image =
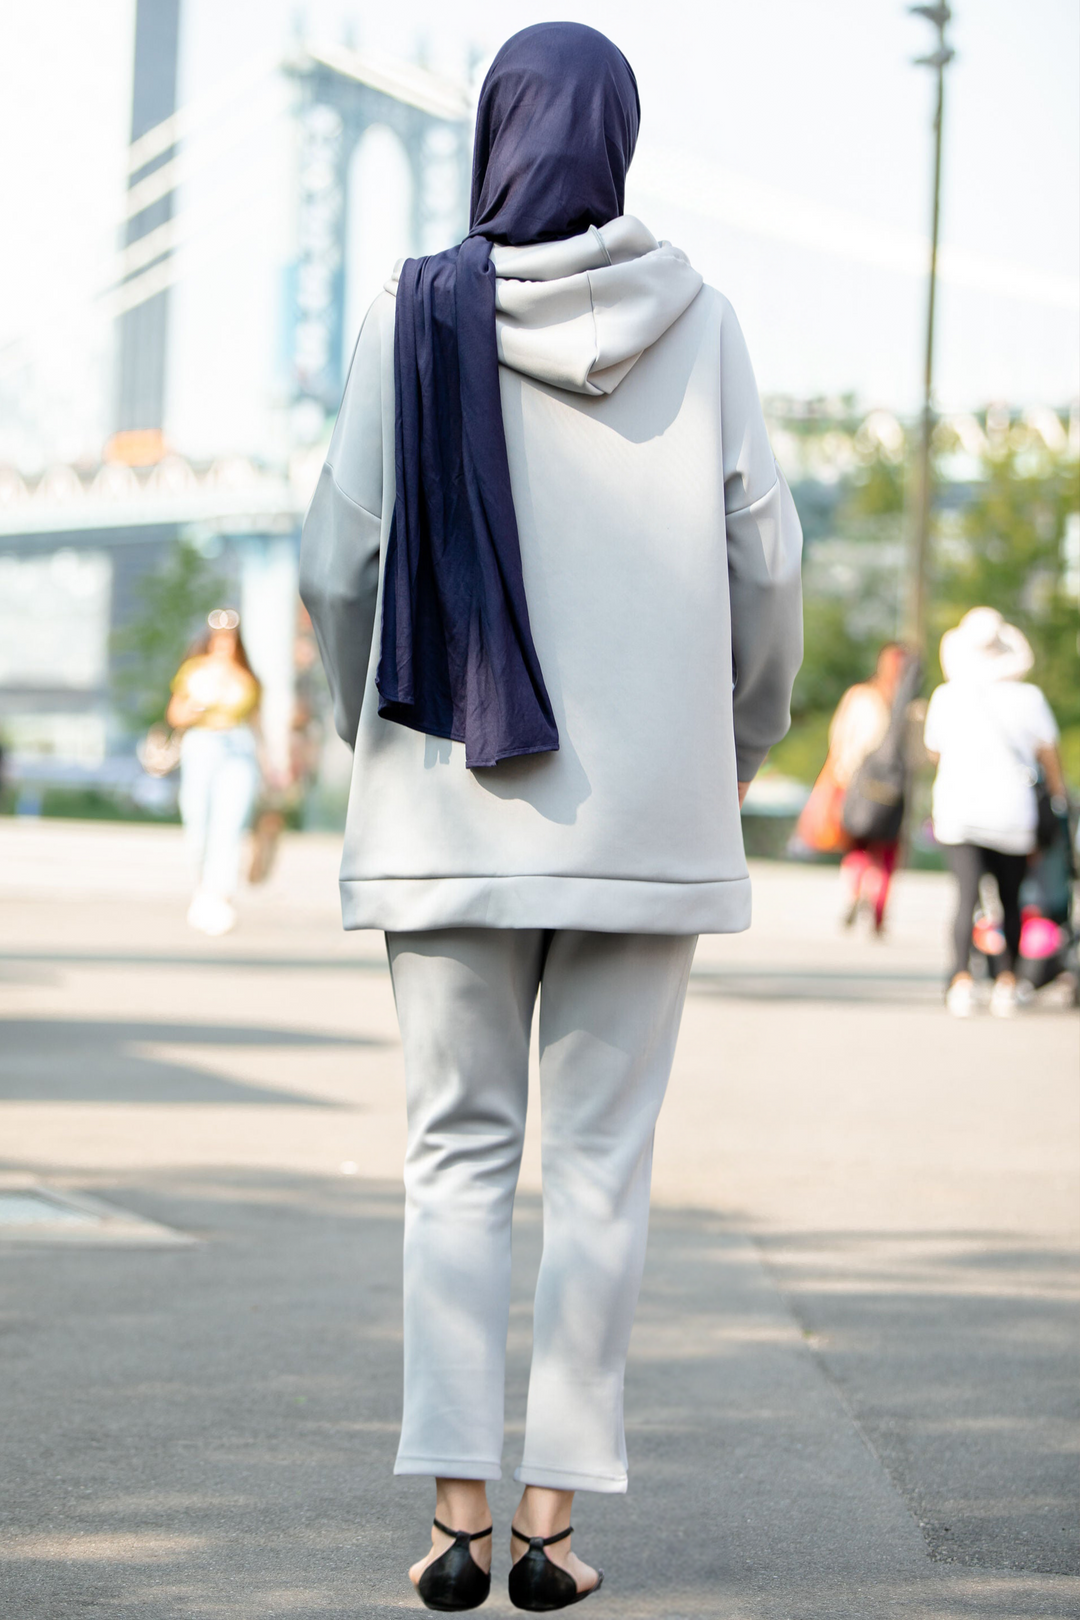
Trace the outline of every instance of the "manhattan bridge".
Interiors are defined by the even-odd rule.
[[[270,753],[285,757],[294,702],[297,617],[296,575],[300,525],[339,401],[358,318],[356,258],[390,269],[376,205],[363,188],[373,177],[392,192],[395,252],[421,253],[460,239],[467,227],[473,108],[469,88],[420,66],[297,36],[271,57],[244,64],[195,103],[176,101],[183,0],[137,0],[126,189],[115,266],[88,319],[98,322],[112,380],[99,460],[49,465],[36,477],[0,468],[0,642],[0,718],[14,778],[29,794],[74,785],[121,791],[139,779],[132,742],[114,709],[115,635],[138,611],[141,580],[165,567],[180,541],[199,548],[242,611],[250,655],[264,686],[263,719]],[[267,312],[233,367],[249,423],[247,445],[238,449],[230,430],[204,433],[194,452],[173,423],[185,364],[201,386],[193,348],[208,338],[193,323],[193,288],[213,319],[227,301],[238,325],[248,316],[235,292],[216,294],[240,258],[252,267],[252,308]],[[219,176],[231,177],[232,196],[270,199],[248,223],[232,201],[215,216],[199,203]],[[265,376],[252,383],[249,354],[265,360]],[[220,345],[227,361],[230,335],[226,326]]]

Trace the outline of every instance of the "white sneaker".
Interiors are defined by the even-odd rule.
[[[963,1018],[974,1016],[977,1006],[973,982],[969,977],[955,980],[948,988],[945,1000],[946,1009],[951,1016]]]
[[[991,1015],[1000,1018],[1010,1018],[1016,1016],[1020,1006],[1016,983],[1004,983],[996,980],[991,994],[989,1009]]]
[[[236,912],[230,903],[222,897],[198,891],[193,898],[187,914],[188,925],[211,937],[224,935],[235,926],[237,919]]]

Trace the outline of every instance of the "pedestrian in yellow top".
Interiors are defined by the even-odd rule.
[[[167,716],[170,725],[183,732],[179,804],[196,885],[188,914],[190,925],[211,936],[228,932],[237,922],[232,900],[238,883],[241,841],[251,813],[259,778],[256,731],[261,689],[249,663],[240,633],[238,613],[230,609],[216,609],[209,615],[207,631],[197,641],[175,676]]]

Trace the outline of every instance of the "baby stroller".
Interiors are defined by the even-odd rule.
[[[1076,874],[1069,817],[1055,815],[1052,835],[1034,855],[1021,890],[1022,930],[1017,974],[1023,999],[1028,999],[1052,984],[1068,1005],[1080,1006],[1080,957],[1074,917],[1073,888]],[[974,951],[996,973],[1004,964],[998,959],[1005,950],[999,914],[989,894],[981,892],[972,935]]]

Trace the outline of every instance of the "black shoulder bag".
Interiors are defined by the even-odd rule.
[[[893,842],[899,837],[903,821],[908,773],[906,740],[908,707],[922,683],[921,659],[910,657],[905,664],[892,705],[888,730],[882,743],[865,758],[855,773],[845,797],[842,815],[843,828],[852,839],[862,842]]]

